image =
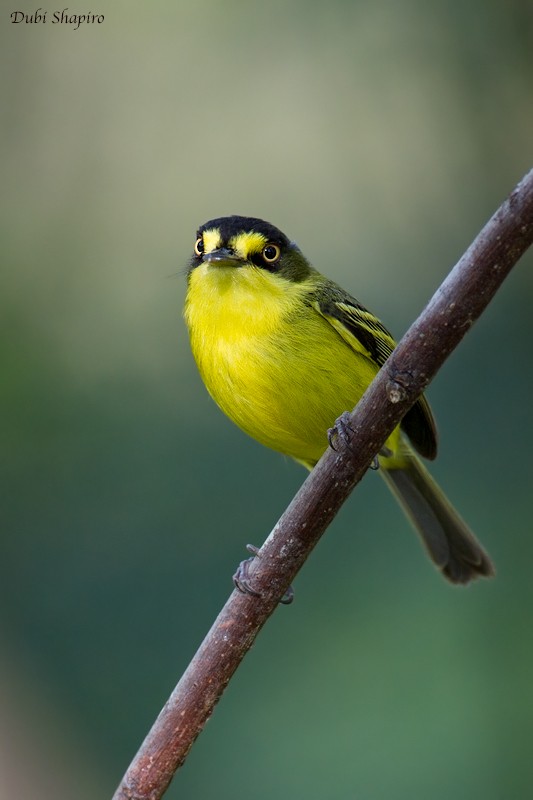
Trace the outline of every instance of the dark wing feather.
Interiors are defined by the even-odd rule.
[[[334,284],[328,282],[326,296],[321,292],[315,297],[314,306],[333,326],[346,342],[354,349],[364,353],[379,367],[383,365],[395,348],[396,343],[389,331],[376,317],[357,301]],[[407,413],[400,425],[420,455],[430,459],[436,458],[437,450],[437,431],[431,410],[426,399],[422,395]]]

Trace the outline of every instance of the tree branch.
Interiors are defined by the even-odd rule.
[[[162,797],[176,770],[183,764],[190,749],[239,664],[319,539],[388,437],[486,307],[513,266],[533,242],[533,173],[532,169],[490,220],[436,292],[424,311],[409,329],[352,414],[350,425],[353,431],[350,442],[338,452],[328,449],[276,525],[250,568],[249,579],[261,596],[246,595],[234,590],[153,726],[115,793],[113,800],[157,800]]]

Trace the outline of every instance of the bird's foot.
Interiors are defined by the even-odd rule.
[[[337,452],[337,442],[340,440],[346,447],[350,440],[350,434],[354,432],[350,425],[350,412],[344,411],[337,419],[332,427],[327,432],[328,443],[333,450]]]
[[[350,424],[351,420],[351,413],[345,410],[339,417],[331,428],[327,432],[328,443],[333,450],[337,452],[337,444],[340,439],[345,446],[349,445],[350,435],[354,431]],[[378,455],[386,458],[393,457],[393,452],[387,447],[383,446]],[[370,469],[377,470],[380,468],[379,458],[377,454],[373,459],[370,465]]]
[[[259,549],[253,545],[250,544],[246,545],[247,550],[253,554],[250,558],[243,560],[239,565],[235,573],[232,577],[233,582],[236,588],[243,593],[258,597],[260,596],[260,593],[254,590],[250,585],[249,574],[250,566],[254,559],[259,553]]]
[[[253,589],[250,583],[250,566],[253,562],[254,558],[259,557],[259,549],[253,545],[249,544],[245,546],[249,552],[252,553],[252,557],[244,560],[240,563],[232,579],[235,586],[242,593],[257,597],[261,597],[261,593]],[[294,598],[294,591],[291,585],[281,599],[279,603],[286,604],[291,604]]]

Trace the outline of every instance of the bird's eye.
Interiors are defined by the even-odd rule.
[[[203,237],[199,236],[196,241],[194,249],[197,256],[201,256],[204,252],[204,248]]]
[[[263,249],[262,254],[264,261],[269,264],[273,264],[278,261],[281,255],[280,247],[274,244],[267,244]]]

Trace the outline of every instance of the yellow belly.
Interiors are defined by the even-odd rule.
[[[352,409],[377,372],[377,367],[369,358],[353,350],[318,312],[305,302],[294,303],[294,298],[279,290],[278,285],[270,282],[268,273],[252,276],[255,284],[246,286],[246,276],[241,274],[211,275],[201,267],[191,275],[185,314],[190,333],[192,350],[202,377],[210,394],[223,411],[244,431],[263,444],[309,465],[315,464],[327,447],[327,431],[343,411]],[[291,291],[303,293],[305,288],[293,283]],[[263,291],[257,291],[258,279],[265,280]],[[396,444],[397,432],[388,446]],[[209,295],[211,277],[214,291]]]

